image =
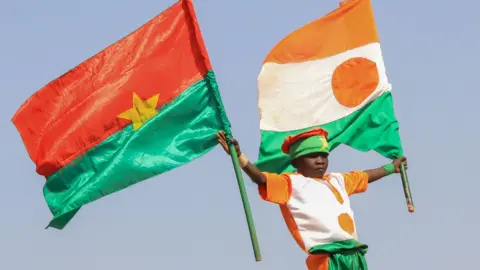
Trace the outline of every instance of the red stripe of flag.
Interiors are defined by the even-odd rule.
[[[196,18],[190,15],[188,10],[191,4],[190,0],[178,2],[130,34],[79,65],[39,90],[19,108],[12,120],[20,133],[30,156],[37,166],[37,173],[49,176],[83,153],[132,122],[117,118],[117,115],[132,107],[133,91],[144,100],[159,93],[158,108],[170,101],[191,85],[202,78],[211,66],[208,59],[203,59],[207,54],[202,42],[197,43],[195,33],[199,29],[192,29],[197,23]]]

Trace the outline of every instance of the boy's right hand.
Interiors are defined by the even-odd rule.
[[[230,155],[229,145],[228,145],[225,132],[221,131],[219,131],[216,136],[219,143],[222,146],[226,153]],[[238,141],[232,137],[231,142],[234,144],[236,152],[237,152],[237,156],[240,157],[241,153],[240,147]]]

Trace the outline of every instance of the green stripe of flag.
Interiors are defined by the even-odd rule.
[[[345,144],[357,150],[366,152],[367,151],[373,150],[385,157],[390,158],[394,158],[403,155],[400,137],[398,132],[399,126],[393,110],[393,101],[390,91],[383,94],[372,102],[360,110],[341,119],[319,126],[328,131],[329,135],[330,152],[341,144]],[[262,130],[259,157],[256,164],[261,170],[275,173],[290,172],[295,170],[290,164],[289,157],[282,152],[280,148],[284,140],[287,136],[300,133],[314,127],[310,127],[303,129],[284,132],[278,132]]]
[[[207,77],[192,85],[171,102],[160,108],[158,113],[138,130],[134,132],[131,125],[114,134],[54,174],[49,177],[44,187],[44,195],[47,203],[54,216],[48,227],[62,229],[83,205],[152,177],[183,165],[205,154],[217,144],[215,133],[224,128],[218,105],[213,87],[218,90],[213,72],[209,70]]]

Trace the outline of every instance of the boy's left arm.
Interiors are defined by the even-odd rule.
[[[361,193],[367,190],[369,184],[393,173],[399,173],[402,162],[404,162],[406,169],[407,167],[407,159],[404,157],[400,157],[402,158],[394,159],[391,164],[387,164],[379,168],[362,171],[354,171],[347,174],[343,174],[344,181],[346,190],[349,196],[354,194]]]
[[[384,177],[394,173],[400,173],[400,167],[402,163],[404,163],[406,170],[408,166],[406,157],[401,157],[396,159],[395,159],[390,163],[378,168],[364,171],[368,176],[368,183],[371,183],[376,181]]]

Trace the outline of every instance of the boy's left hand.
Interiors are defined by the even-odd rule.
[[[401,158],[394,159],[392,162],[392,163],[395,167],[395,169],[396,173],[400,173],[400,167],[402,163],[403,162],[405,166],[405,169],[408,169],[407,158],[405,157],[399,157]]]

